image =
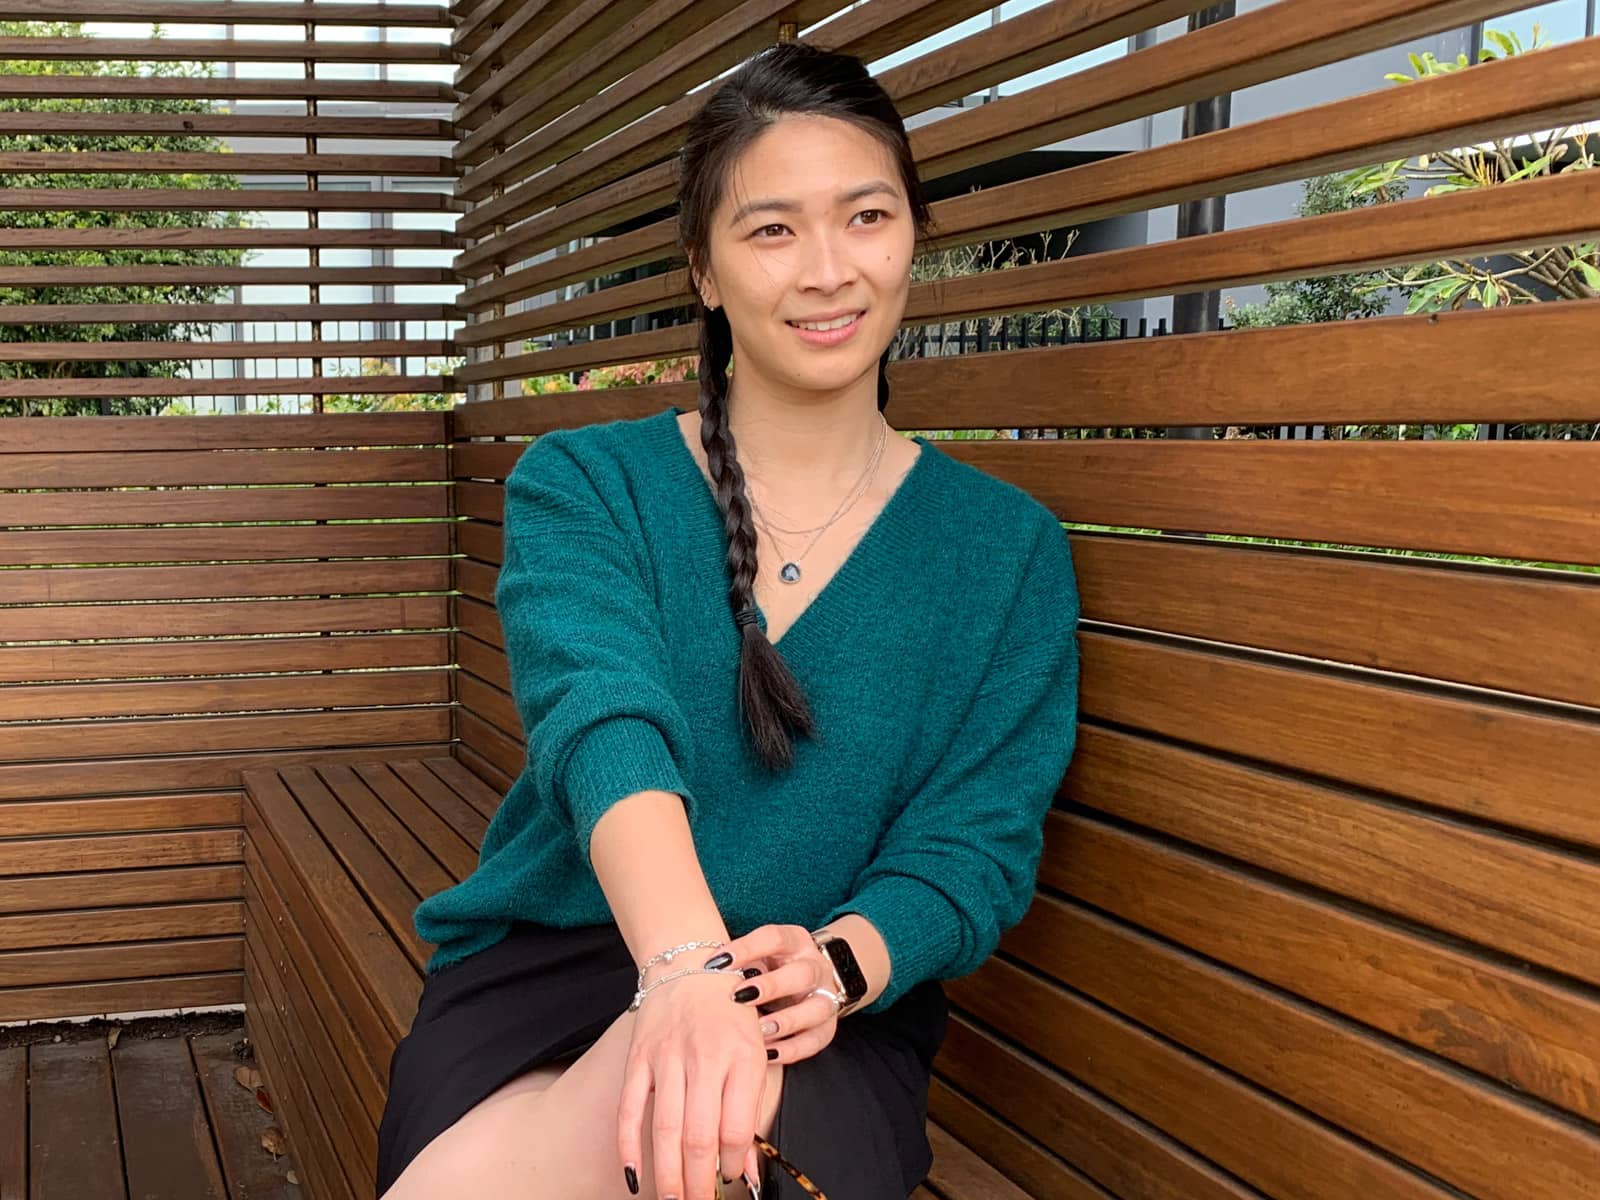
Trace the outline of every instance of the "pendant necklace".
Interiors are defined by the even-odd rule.
[[[827,521],[813,530],[783,531],[793,533],[815,532],[814,536],[797,558],[783,563],[778,574],[779,580],[791,584],[797,583],[802,577],[800,562],[820,538],[822,534],[859,500],[874,477],[886,443],[887,423],[880,412],[880,436],[872,457],[861,479]],[[784,548],[779,544],[772,527],[759,512],[752,496],[752,514],[781,553]]]

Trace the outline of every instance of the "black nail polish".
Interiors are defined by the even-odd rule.
[[[747,979],[755,977],[761,974],[761,969],[755,966],[751,966],[743,969],[742,973],[743,977]]]
[[[759,992],[758,988],[750,985],[739,990],[733,994],[733,998],[736,1002],[747,1003],[753,1000],[758,996]]]
[[[774,1060],[778,1057],[778,1052],[775,1048],[769,1047],[766,1050],[766,1054],[769,1061]]]
[[[731,953],[724,952],[707,961],[704,965],[707,969],[715,969],[727,967],[731,964],[732,958]]]
[[[721,1175],[719,1170],[719,1176],[720,1180],[723,1185],[730,1185],[733,1181],[731,1178]]]
[[[625,1165],[624,1170],[626,1183],[630,1193],[634,1195],[638,1195],[640,1190],[636,1171],[632,1165]]]

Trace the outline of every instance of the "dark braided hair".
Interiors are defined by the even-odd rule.
[[[827,116],[848,122],[886,145],[901,175],[919,241],[934,227],[901,116],[892,101],[858,58],[794,40],[766,47],[748,59],[715,90],[691,121],[678,160],[678,246],[695,276],[708,267],[711,222],[739,156],[781,117],[791,115]],[[725,310],[707,308],[698,286],[693,288],[700,332],[699,401],[701,439],[727,535],[730,615],[741,631],[739,699],[757,754],[771,768],[789,767],[793,758],[792,734],[816,737],[817,730],[804,693],[782,657],[753,618],[758,543],[743,474],[729,427],[727,369],[733,353],[732,332]],[[886,369],[892,343],[879,358],[878,407],[881,413],[889,399]]]

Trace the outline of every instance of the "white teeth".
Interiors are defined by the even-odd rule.
[[[815,331],[827,331],[844,327],[855,321],[860,314],[856,313],[840,317],[828,322],[814,323],[787,322],[795,327]]]

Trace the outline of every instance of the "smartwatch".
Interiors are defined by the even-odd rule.
[[[842,1017],[854,1009],[865,996],[868,990],[867,981],[848,942],[835,933],[825,931],[812,934],[816,944],[832,964],[835,980],[835,990],[844,997],[846,1002],[838,1015]]]

